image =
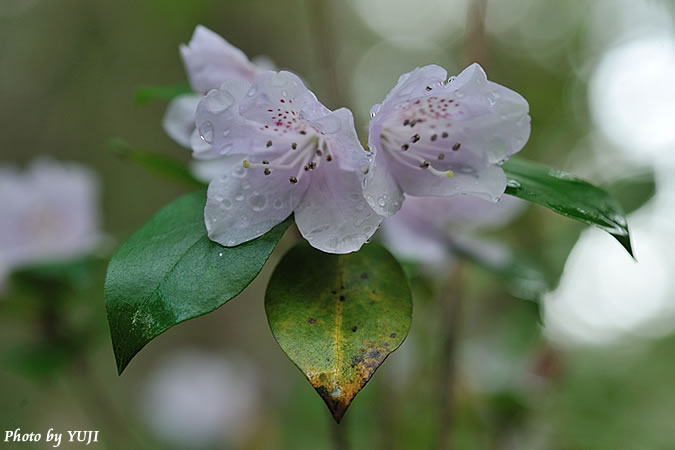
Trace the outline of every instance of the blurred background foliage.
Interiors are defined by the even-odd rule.
[[[157,177],[107,151],[109,138],[120,136],[134,144],[188,162],[190,154],[165,135],[160,125],[166,102],[133,103],[138,86],[175,85],[186,81],[177,46],[188,41],[196,24],[208,26],[252,57],[262,54],[301,76],[328,107],[347,106],[353,110],[361,137],[365,139],[370,106],[382,100],[400,74],[433,62],[456,74],[471,61],[480,61],[492,79],[521,93],[531,104],[532,136],[521,156],[575,173],[610,190],[631,213],[638,265],[629,259],[612,239],[534,205],[505,229],[489,233],[538,265],[553,286],[561,284],[539,304],[512,297],[504,280],[460,258],[454,259],[450,281],[434,281],[410,266],[416,308],[410,336],[357,397],[344,422],[353,448],[437,448],[447,439],[459,449],[666,449],[675,442],[672,418],[675,413],[672,264],[674,186],[669,174],[675,142],[675,41],[673,37],[674,2],[666,0],[421,0],[289,0],[285,1],[155,0],[106,2],[98,0],[3,0],[0,4],[0,158],[3,164],[23,166],[39,154],[87,164],[102,177],[104,227],[110,242],[98,257],[52,270],[17,272],[0,302],[0,428],[43,432],[50,428],[101,430],[101,448],[266,448],[329,449],[334,426],[322,401],[277,347],[266,324],[262,296],[272,269],[294,240],[290,232],[256,281],[237,298],[216,312],[174,328],[148,346],[121,377],[117,377],[102,299],[106,257],[158,209],[190,188]],[[454,352],[452,407],[441,402],[448,353]],[[461,306],[447,316],[446,301],[461,297]],[[451,328],[456,335],[450,347],[441,338]],[[441,410],[451,418],[440,425]]]

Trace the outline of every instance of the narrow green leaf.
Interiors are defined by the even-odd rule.
[[[152,173],[161,177],[193,187],[203,187],[204,185],[192,175],[184,163],[176,159],[163,155],[140,149],[132,146],[122,139],[114,138],[109,141],[109,150],[122,159],[130,161]]]
[[[259,238],[232,248],[223,247],[209,240],[204,224],[203,211],[206,196],[204,191],[198,191],[179,198],[162,209],[123,244],[113,256],[109,264],[105,285],[105,296],[112,340],[119,372],[123,371],[135,354],[154,338],[178,323],[213,311],[240,293],[257,275],[291,222],[290,218]]]
[[[175,85],[157,86],[142,86],[137,88],[134,99],[135,103],[140,105],[148,103],[155,100],[160,100],[169,101],[181,95],[194,93],[193,91],[187,82],[183,82]]]
[[[302,372],[326,403],[335,420],[339,423],[353,399],[387,357],[404,341],[410,327],[412,316],[412,298],[406,278],[400,265],[383,247],[373,243],[365,245],[359,252],[345,255],[326,254],[301,243],[286,254],[275,270],[266,292],[265,307],[270,327],[275,338],[285,353]]]
[[[596,226],[614,236],[625,249],[633,256],[629,232],[627,222],[621,205],[605,191],[568,173],[541,165],[513,157],[502,166],[507,178],[506,194],[512,195],[547,207],[558,213],[584,223]]]

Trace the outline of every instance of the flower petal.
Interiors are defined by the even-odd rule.
[[[233,79],[251,82],[259,71],[248,59],[242,51],[230,44],[216,33],[203,26],[199,25],[195,30],[191,40],[188,45],[181,45],[180,50],[189,80],[193,89],[198,92],[205,93],[212,89],[217,89],[223,81]]]
[[[190,172],[196,179],[204,183],[210,183],[215,178],[227,172],[233,166],[242,163],[241,155],[230,155],[221,158],[208,160],[194,160],[190,162]]]
[[[345,108],[340,108],[318,119],[311,121],[311,124],[324,135],[328,137],[331,153],[334,157],[334,159],[341,169],[366,172],[370,161],[370,153],[365,151],[360,143],[355,129],[353,116],[350,110]]]
[[[441,265],[448,260],[447,243],[441,233],[428,227],[418,226],[417,222],[408,220],[405,210],[409,200],[407,199],[401,211],[397,214],[384,220],[381,231],[382,238],[386,247],[399,259],[417,261],[433,266]]]
[[[424,169],[395,168],[395,177],[401,188],[405,193],[415,196],[448,196],[460,194],[470,194],[493,202],[497,201],[506,189],[506,178],[501,167],[484,162],[472,161],[466,164],[455,168],[452,177],[440,176],[435,175]]]
[[[257,126],[239,115],[239,106],[242,99],[246,94],[250,86],[248,82],[240,80],[229,80],[221,84],[220,88],[209,91],[200,101],[196,110],[195,122],[199,138],[205,145],[201,144],[198,140],[192,139],[193,157],[200,159],[212,159],[231,154],[246,154],[254,147],[256,134],[261,134],[256,131]]]
[[[169,104],[162,120],[162,126],[167,134],[180,145],[187,148],[191,148],[191,137],[196,128],[195,123],[195,113],[201,96],[194,94],[182,95],[172,100]]]
[[[223,175],[213,179],[209,185],[206,205],[204,213],[206,226],[209,238],[225,246],[232,247],[260,236],[287,218],[298,204],[309,184],[309,177],[301,177],[296,184],[289,183],[287,171],[274,171],[266,177],[262,172],[244,169],[242,165],[243,158],[231,158],[229,166]]]
[[[342,254],[357,251],[375,232],[382,220],[368,205],[363,197],[361,183],[363,177],[360,172],[342,170],[337,165],[329,169],[325,166],[311,174],[312,179],[309,187],[295,212],[295,220],[300,232],[309,242],[312,246],[324,252]]]
[[[368,173],[364,181],[364,186],[363,193],[368,203],[376,213],[385,216],[390,216],[396,213],[400,208],[403,202],[403,192],[394,177],[389,167],[389,163],[385,157],[376,156],[375,160],[371,165]]]
[[[282,131],[292,127],[289,123],[297,123],[301,118],[296,116],[302,111],[303,118],[309,120],[317,119],[324,116],[330,112],[304,84],[298,76],[288,71],[262,73],[256,78],[246,96],[242,101],[240,109],[241,115],[246,118]]]
[[[371,109],[371,113],[377,114],[380,110],[392,107],[400,103],[408,101],[428,94],[427,86],[437,86],[447,80],[447,71],[442,67],[435,65],[429,65],[417,68],[411,72],[401,75],[395,87],[389,92],[380,106],[375,111]]]

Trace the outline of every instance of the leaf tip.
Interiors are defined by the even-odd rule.
[[[630,235],[627,231],[625,234],[613,234],[614,237],[636,262],[637,262],[632,246]]]

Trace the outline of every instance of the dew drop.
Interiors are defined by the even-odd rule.
[[[206,107],[208,111],[214,114],[218,114],[224,111],[234,103],[230,95],[225,92],[217,90],[212,91],[206,96],[205,101]]]
[[[377,202],[380,207],[384,207],[386,204],[386,199],[383,197],[379,197],[377,201]]]
[[[225,129],[222,134],[223,137],[227,137],[230,133],[231,130],[229,129]]]
[[[237,177],[242,178],[246,176],[246,170],[243,166],[239,165],[232,173],[233,175]]]
[[[213,125],[210,121],[206,121],[203,125],[199,130],[199,133],[202,140],[210,145],[213,141],[214,133],[214,129]]]
[[[242,185],[242,189],[247,190],[251,187],[250,183],[246,182],[243,182]]]
[[[218,256],[221,257],[223,256],[223,253],[221,252],[219,252]]]
[[[282,200],[278,199],[274,201],[273,206],[277,209],[279,209],[283,207],[283,203]]]
[[[230,209],[232,207],[232,203],[231,200],[227,199],[224,199],[222,202],[222,206],[226,209]]]
[[[521,184],[518,181],[510,179],[506,183],[508,187],[515,189],[519,189],[521,188]]]
[[[258,192],[254,192],[248,199],[249,203],[254,211],[261,211],[265,209],[267,202],[266,197]]]
[[[244,196],[241,194],[240,194],[235,197],[236,202],[237,201],[240,202],[244,200]]]
[[[222,155],[224,155],[228,153],[232,148],[233,147],[232,144],[226,144],[220,151],[219,153]]]

